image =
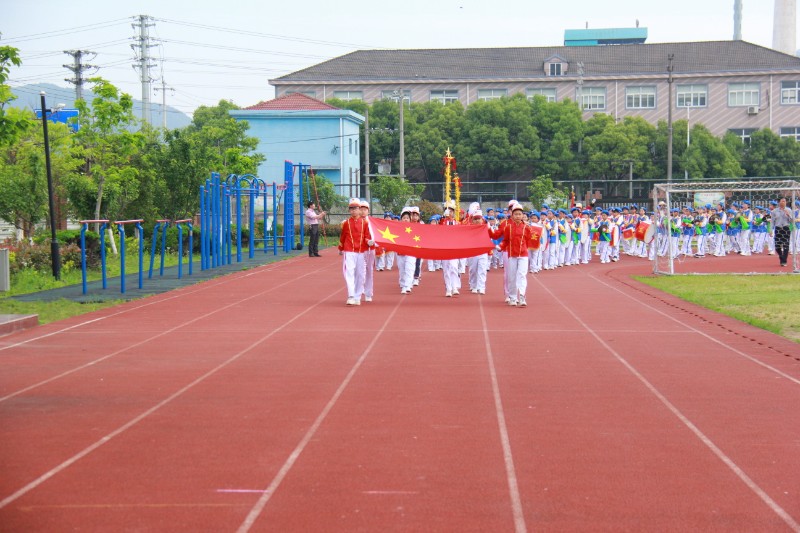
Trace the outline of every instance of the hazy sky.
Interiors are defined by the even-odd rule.
[[[74,87],[63,80],[73,74],[62,66],[73,61],[63,50],[88,50],[98,53],[89,63],[101,67],[95,72],[138,99],[142,96],[131,45],[137,30],[130,26],[137,14],[153,16],[150,32],[156,46],[150,50],[157,67],[151,72],[160,79],[153,86],[161,87],[161,68],[167,88],[167,103],[189,114],[199,105],[213,105],[223,98],[245,107],[275,97],[269,80],[358,49],[503,47],[516,46],[561,46],[565,29],[589,28],[634,27],[637,21],[649,30],[648,43],[731,39],[733,34],[733,0],[673,0],[666,2],[635,0],[566,0],[558,2],[537,0],[407,0],[400,2],[307,0],[290,2],[240,0],[218,1],[135,0],[122,2],[88,0],[60,1],[3,0],[0,4],[0,44],[20,48],[24,67],[12,69],[10,83],[14,86],[40,82],[53,83],[65,88],[65,93],[74,94]],[[772,46],[772,0],[743,0],[743,39],[764,46]],[[161,91],[151,95],[153,103],[161,103]],[[59,94],[50,94],[49,102],[58,101]]]

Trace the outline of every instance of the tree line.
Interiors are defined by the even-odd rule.
[[[193,215],[198,210],[198,190],[213,170],[224,175],[255,173],[265,155],[256,152],[258,140],[247,135],[248,123],[235,121],[228,112],[239,107],[229,101],[197,109],[189,127],[165,131],[140,124],[132,113],[133,99],[102,78],[89,79],[95,97],[91,102],[78,100],[77,132],[57,122],[49,126],[52,171],[61,219],[178,219]],[[619,183],[622,191],[631,171],[637,179],[663,180],[666,175],[668,124],[653,125],[636,116],[617,121],[602,113],[584,121],[577,104],[569,100],[550,102],[540,95],[530,100],[521,94],[496,100],[476,102],[465,108],[458,102],[443,105],[437,102],[405,104],[404,124],[407,173],[422,177],[420,181],[441,181],[442,156],[449,147],[456,156],[462,178],[489,181],[512,179],[525,181],[550,180],[554,182],[588,179]],[[13,97],[6,83],[10,69],[21,64],[15,47],[0,48],[0,218],[16,224],[27,235],[45,218],[48,203],[42,128],[32,112],[8,107]],[[793,176],[799,174],[800,144],[766,129],[753,132],[748,143],[732,133],[718,139],[701,124],[691,126],[691,146],[687,146],[687,120],[678,120],[673,123],[674,176],[697,180],[765,176]],[[347,102],[330,99],[328,103],[369,116],[371,166],[365,173],[374,174],[376,161],[389,160],[397,174],[399,107],[397,101]],[[331,206],[339,200],[332,185],[319,174],[320,203]],[[362,129],[361,140],[363,153],[365,133]]]

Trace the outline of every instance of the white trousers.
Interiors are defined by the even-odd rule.
[[[399,284],[401,289],[408,290],[412,289],[413,278],[416,261],[416,257],[400,255],[398,253],[397,257],[397,261],[399,277]]]
[[[366,269],[366,265],[364,253],[348,252],[343,252],[343,273],[345,280],[348,296],[350,298],[360,299],[364,292]]]
[[[486,286],[488,263],[489,263],[488,254],[483,254],[478,256],[468,258],[467,263],[469,271],[469,283],[470,289],[485,290]]]
[[[524,257],[509,257],[505,268],[508,273],[509,283],[509,296],[512,301],[517,301],[521,298],[525,297],[527,287],[528,257],[526,254]]]
[[[452,260],[443,260],[442,265],[443,275],[447,291],[460,290],[461,286],[459,271],[459,259],[454,259]]]

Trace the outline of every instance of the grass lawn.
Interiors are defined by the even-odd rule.
[[[639,281],[683,299],[785,337],[800,344],[800,276],[795,275],[777,276],[704,275],[702,276],[681,276],[637,277]]]

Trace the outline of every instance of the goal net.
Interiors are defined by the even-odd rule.
[[[800,182],[788,179],[757,181],[677,182],[656,185],[653,190],[653,211],[650,217],[651,231],[650,256],[656,274],[745,273],[761,273],[800,272],[798,253],[800,246]],[[773,210],[782,205],[783,198],[791,214],[789,229],[776,229],[773,220]],[[780,254],[783,245],[788,245],[788,256],[784,267]]]

